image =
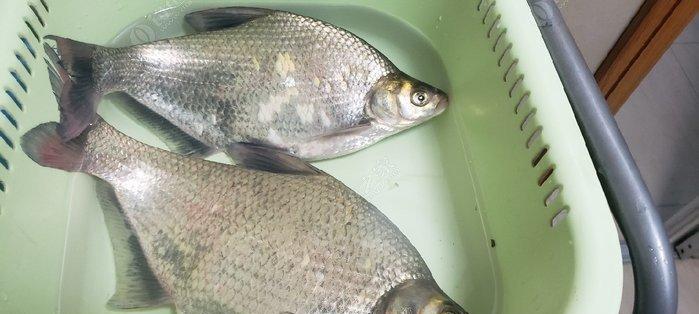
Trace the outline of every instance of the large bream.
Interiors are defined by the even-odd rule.
[[[325,159],[350,153],[368,146],[386,137],[421,123],[439,114],[446,108],[448,101],[445,93],[400,71],[382,54],[363,40],[349,32],[322,21],[288,12],[264,9],[234,7],[189,13],[185,18],[198,33],[124,48],[107,48],[53,36],[47,37],[56,41],[58,54],[48,47],[47,51],[55,66],[51,71],[55,90],[61,109],[61,124],[59,131],[66,140],[76,137],[96,118],[96,105],[103,95],[114,92],[124,92],[144,106],[137,115],[160,131],[174,150],[181,153],[205,155],[216,150],[227,151],[233,142],[249,142],[276,148],[304,159]]]

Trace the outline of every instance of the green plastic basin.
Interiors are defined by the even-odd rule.
[[[559,79],[525,0],[366,1],[202,1],[178,0],[156,1],[80,0],[44,1],[4,0],[0,8],[0,170],[0,313],[112,313],[105,305],[114,290],[115,277],[110,243],[90,176],[38,167],[19,148],[19,136],[39,123],[58,119],[57,105],[48,82],[41,37],[53,34],[102,45],[121,46],[184,33],[182,15],[193,10],[222,6],[247,5],[283,9],[322,19],[350,30],[379,49],[408,74],[447,90],[452,104],[442,116],[352,155],[315,164],[373,202],[404,232],[421,253],[441,287],[472,313],[617,313],[621,297],[622,267],[614,222],[583,139]],[[100,113],[111,124],[142,141],[163,147],[161,142],[129,118],[107,97],[100,106]],[[147,313],[172,313],[172,307],[143,310]],[[218,154],[213,160],[229,162]]]

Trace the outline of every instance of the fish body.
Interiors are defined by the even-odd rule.
[[[148,146],[123,135],[106,123],[98,122],[79,137],[64,143],[57,132],[57,123],[39,125],[22,137],[22,146],[27,155],[41,165],[90,174],[110,184],[126,223],[133,232],[148,266],[162,288],[181,313],[419,313],[466,313],[439,289],[421,256],[399,229],[371,204],[337,180],[296,158],[257,146],[239,145],[232,150],[244,166],[232,166],[184,156]]]
[[[67,140],[76,136],[94,119],[94,104],[102,95],[114,92],[124,92],[195,139],[215,150],[226,150],[231,143],[250,142],[277,148],[304,159],[323,159],[343,155],[368,146],[388,136],[420,123],[442,112],[447,104],[446,94],[401,72],[382,54],[360,38],[343,29],[315,19],[283,11],[249,8],[224,8],[191,13],[186,18],[199,32],[190,35],[121,48],[108,48],[85,44],[54,36],[58,46],[57,67],[63,78],[71,77],[74,82],[59,91],[62,114],[62,133]]]

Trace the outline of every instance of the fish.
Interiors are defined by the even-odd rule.
[[[44,37],[55,43],[56,49],[46,43],[45,50],[52,64],[48,74],[64,83],[55,92],[61,112],[59,132],[66,141],[77,136],[96,118],[96,105],[103,96],[111,93],[124,94],[140,105],[126,107],[142,122],[158,132],[173,151],[202,157],[217,151],[227,152],[231,144],[246,142],[272,147],[305,160],[321,160],[345,155],[362,149],[401,131],[420,124],[442,113],[448,105],[448,96],[442,90],[411,77],[398,69],[388,58],[365,41],[346,30],[316,19],[284,11],[246,7],[228,7],[188,13],[184,18],[196,33],[127,47],[107,48],[52,35]]]
[[[217,163],[148,146],[123,134],[99,118],[79,136],[69,141],[62,140],[57,122],[48,122],[35,127],[21,137],[21,146],[26,155],[41,166],[88,174],[99,179],[97,187],[116,258],[117,289],[108,304],[115,308],[140,308],[172,303],[177,311],[183,313],[392,313],[461,314],[468,313],[439,287],[422,257],[406,236],[376,207],[336,179],[301,159],[262,145],[242,143],[233,146],[231,150],[237,165]]]

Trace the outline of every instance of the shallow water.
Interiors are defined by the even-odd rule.
[[[465,157],[457,119],[448,110],[445,114],[423,125],[389,138],[355,154],[315,164],[365,197],[391,219],[407,236],[423,256],[440,286],[468,310],[470,304],[485,304],[482,300],[471,299],[484,294],[473,292],[479,289],[493,289],[493,282],[483,282],[484,277],[491,278],[493,270],[490,264],[480,212],[476,210],[476,195]],[[96,202],[93,195],[76,192],[71,202],[72,209],[66,249],[66,260],[81,260],[79,264],[65,263],[63,290],[82,294],[64,296],[62,313],[106,311],[104,305],[114,289],[114,273],[109,242],[100,211],[94,209]],[[310,6],[282,6],[277,7],[322,19],[351,31],[371,44],[393,61],[400,69],[412,76],[449,91],[450,87],[440,56],[427,39],[417,29],[397,18],[364,7]],[[198,8],[194,5],[181,5],[149,14],[125,27],[109,42],[109,46],[124,46],[186,34],[190,31],[183,22],[182,15]],[[121,110],[115,97],[108,97],[100,104],[99,113],[110,123],[131,136],[152,145],[165,147],[155,136],[132,120]],[[74,192],[90,189],[91,181],[84,177],[76,177],[73,188]],[[218,154],[210,158],[215,161],[230,162],[226,156]],[[146,312],[171,312],[171,308],[160,308]]]

